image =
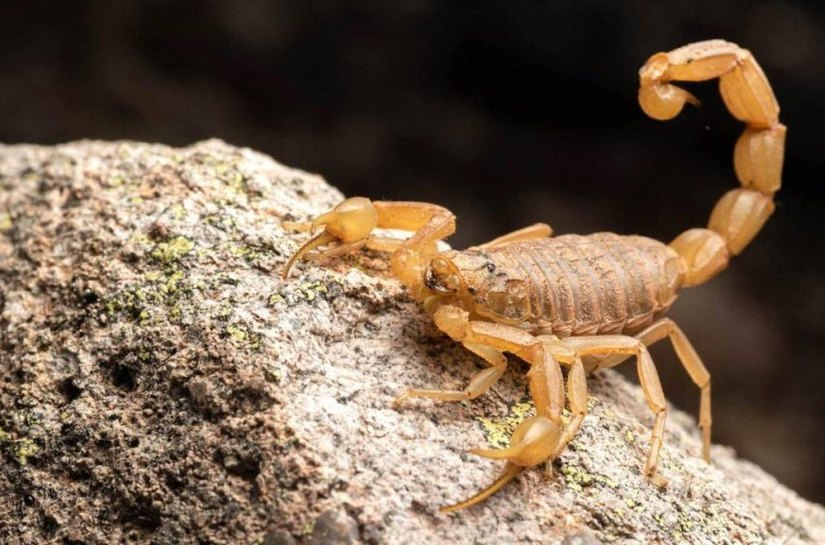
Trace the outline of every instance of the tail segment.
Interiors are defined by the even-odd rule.
[[[643,110],[651,117],[661,120],[671,119],[679,113],[686,102],[699,104],[689,92],[668,83],[672,81],[702,81],[719,78],[721,95],[730,113],[746,124],[746,129],[735,145],[734,169],[743,187],[728,192],[718,202],[712,212],[707,228],[693,228],[681,234],[669,244],[683,259],[686,266],[685,286],[697,285],[705,282],[726,268],[731,255],[738,255],[759,231],[774,210],[773,195],[780,187],[786,129],[778,120],[779,106],[763,72],[750,52],[734,44],[719,39],[691,44],[672,51],[653,55],[640,70],[639,102]]]

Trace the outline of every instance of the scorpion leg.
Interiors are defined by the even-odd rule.
[[[486,345],[469,342],[463,342],[464,347],[483,358],[490,366],[477,374],[464,390],[436,390],[410,389],[395,399],[394,403],[399,404],[406,399],[413,397],[421,397],[445,401],[471,400],[483,394],[502,376],[506,369],[507,361],[502,352]]]
[[[554,336],[539,336],[545,350],[560,363],[569,366],[567,388],[567,396],[572,417],[568,424],[565,428],[554,452],[548,461],[546,471],[547,475],[552,475],[552,467],[551,462],[558,456],[577,433],[587,412],[587,389],[585,368],[579,355],[565,345],[563,341]],[[541,396],[533,386],[532,377],[540,372],[543,366],[532,366],[529,375],[531,379],[531,392],[537,406],[537,413],[542,414],[540,400],[548,395]],[[564,401],[562,397],[557,404],[551,407],[548,417],[552,420],[559,415],[563,406]],[[557,380],[561,381],[563,377],[559,376]]]
[[[545,341],[517,328],[501,324],[470,320],[468,312],[450,305],[445,305],[438,308],[433,317],[437,326],[454,340],[469,345],[485,346],[500,353],[509,351],[532,365],[529,377],[531,394],[536,404],[537,414],[521,423],[511,436],[511,446],[505,449],[473,449],[472,453],[494,459],[506,459],[507,463],[501,476],[492,484],[467,500],[442,508],[441,512],[449,512],[479,503],[494,493],[515,477],[526,467],[537,465],[549,459],[556,450],[560,436],[561,412],[564,401],[563,381],[559,365]]]
[[[699,424],[703,434],[703,458],[710,463],[710,454],[712,419],[711,412],[711,375],[683,331],[670,318],[663,318],[653,323],[635,336],[647,347],[668,337],[679,360],[696,386],[700,388],[700,401]],[[631,356],[623,354],[619,354],[597,359],[597,367],[606,368],[616,366]]]
[[[655,366],[645,345],[638,339],[633,337],[620,335],[607,335],[603,336],[593,336],[571,337],[564,340],[565,345],[575,351],[580,356],[621,354],[627,356],[636,355],[637,371],[647,404],[655,416],[651,437],[649,454],[644,469],[645,475],[655,484],[661,487],[667,485],[667,480],[657,472],[659,454],[663,443],[665,421],[667,414],[667,405]]]
[[[477,246],[475,248],[485,249],[489,249],[498,247],[524,240],[530,240],[550,237],[553,233],[552,229],[549,225],[542,223],[536,223],[496,238],[490,241]]]
[[[573,361],[568,374],[568,398],[572,417],[566,428],[565,428],[556,450],[551,457],[555,459],[573,438],[578,432],[587,413],[587,389],[586,376],[583,364],[578,354]]]

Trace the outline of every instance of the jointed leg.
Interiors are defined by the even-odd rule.
[[[711,429],[712,425],[711,408],[711,377],[709,372],[682,330],[671,319],[662,319],[653,324],[640,333],[637,337],[646,345],[650,345],[666,337],[669,338],[676,354],[693,382],[700,388],[700,403],[699,424],[703,432],[703,456],[706,461],[710,461]]]
[[[525,240],[530,240],[551,237],[553,232],[549,225],[542,223],[537,223],[506,234],[481,245],[476,248],[487,249],[495,248],[515,242]]]
[[[587,389],[586,376],[582,362],[577,355],[568,372],[568,398],[572,415],[571,419],[564,431],[555,452],[553,453],[552,458],[556,458],[575,436],[581,427],[583,420],[587,413]]]
[[[657,471],[659,454],[663,442],[664,428],[667,412],[666,402],[655,366],[645,346],[640,340],[633,337],[617,335],[607,335],[605,336],[594,336],[572,337],[564,340],[565,345],[576,352],[581,357],[592,355],[615,354],[632,355],[636,356],[638,376],[648,405],[655,417],[650,442],[650,449],[644,471],[646,476],[653,482],[659,486],[664,486],[667,481]]]
[[[445,305],[437,309],[433,317],[438,327],[467,348],[484,359],[491,366],[478,373],[465,390],[429,390],[411,389],[397,398],[396,403],[412,397],[422,397],[446,401],[474,399],[488,390],[504,373],[507,362],[503,352],[511,352],[532,365],[528,373],[531,395],[535,402],[538,416],[545,418],[557,425],[561,425],[561,414],[564,403],[563,379],[560,367],[553,354],[553,349],[541,338],[537,338],[515,327],[481,321],[471,321],[467,312],[457,307]]]
[[[703,433],[703,456],[706,461],[710,461],[711,430],[712,426],[711,405],[711,376],[701,359],[683,332],[671,319],[666,318],[657,321],[639,333],[635,337],[641,341],[645,346],[649,346],[665,338],[669,338],[679,360],[696,386],[700,388],[700,400],[699,425]],[[627,359],[628,355],[620,354],[607,357],[600,360],[598,366],[603,368],[615,366]]]
[[[483,358],[490,366],[477,374],[464,390],[435,390],[409,389],[393,402],[397,404],[408,398],[415,397],[421,397],[445,401],[472,400],[484,393],[505,373],[507,362],[506,358],[500,351],[485,345],[468,342],[463,342],[466,348]]]

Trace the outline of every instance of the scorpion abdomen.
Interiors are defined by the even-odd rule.
[[[537,333],[551,333],[558,336],[609,334],[631,334],[650,324],[667,310],[675,299],[684,275],[684,267],[680,257],[669,247],[655,240],[639,236],[622,236],[611,233],[597,233],[586,236],[570,235],[512,243],[486,252],[499,275],[522,280],[527,288],[523,304],[530,307],[521,314],[525,319],[520,326]]]

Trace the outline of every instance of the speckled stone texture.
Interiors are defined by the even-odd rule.
[[[254,152],[211,141],[180,149],[133,143],[82,142],[54,147],[0,146],[0,540],[9,544],[197,543],[201,544],[490,543],[825,543],[825,510],[803,500],[727,448],[714,446],[712,467],[701,461],[699,435],[693,418],[674,410],[669,420],[660,470],[671,482],[663,492],[646,482],[640,474],[652,420],[638,389],[610,371],[589,378],[591,412],[574,442],[555,465],[556,479],[547,480],[531,469],[482,506],[452,515],[438,515],[437,507],[468,497],[496,477],[502,464],[466,454],[473,445],[502,445],[515,423],[530,413],[522,362],[516,361],[491,393],[472,403],[441,404],[419,401],[397,411],[390,401],[407,387],[461,387],[481,363],[441,334],[387,273],[385,257],[367,252],[327,264],[301,263],[287,283],[277,273],[305,235],[283,233],[281,219],[306,219],[330,208],[343,197],[318,177],[283,166]]]

